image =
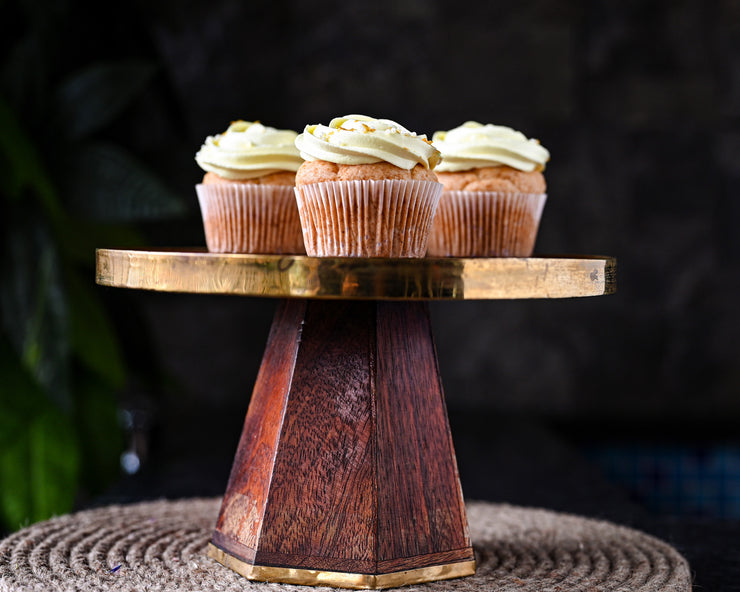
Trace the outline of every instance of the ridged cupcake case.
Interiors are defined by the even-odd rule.
[[[428,255],[435,257],[528,257],[532,255],[547,194],[509,193],[485,191],[445,191],[442,195],[430,235]]]
[[[433,181],[369,180],[319,183],[297,186],[295,190],[306,251],[309,256],[386,257],[424,257],[427,251],[429,235],[442,191],[442,184]]]
[[[209,251],[218,253],[305,254],[303,239],[293,186],[263,185],[244,183],[198,184],[196,188],[203,220],[206,242]]]

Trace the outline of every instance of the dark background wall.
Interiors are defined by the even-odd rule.
[[[492,433],[510,418],[544,425],[592,452],[608,442],[661,442],[693,450],[737,445],[740,440],[740,340],[738,240],[740,160],[740,6],[731,0],[626,2],[529,0],[522,2],[332,2],[212,0],[186,3],[72,3],[66,25],[78,41],[59,58],[69,72],[94,59],[137,57],[154,61],[159,67],[151,86],[106,133],[151,165],[188,208],[185,217],[142,227],[152,245],[204,245],[194,187],[202,174],[192,158],[206,135],[222,131],[233,118],[257,119],[268,125],[297,129],[351,112],[395,119],[414,131],[430,134],[470,119],[511,126],[540,139],[553,155],[546,172],[549,193],[536,250],[539,254],[606,254],[619,258],[618,293],[610,297],[553,301],[442,303],[431,306],[450,412],[464,431],[465,417],[489,416]],[[140,410],[151,463],[170,463],[172,480],[199,458],[204,481],[227,470],[269,327],[274,302],[256,299],[105,291],[106,302],[117,323],[132,370],[122,404]],[[223,453],[225,469],[211,459]],[[155,365],[160,380],[150,380]]]
[[[324,122],[338,113],[358,112],[393,118],[427,135],[471,119],[510,125],[540,139],[553,155],[547,173],[549,197],[537,246],[537,252],[609,254],[619,258],[619,293],[614,297],[585,301],[441,304],[433,307],[441,359],[448,382],[450,404],[568,416],[574,414],[604,419],[615,414],[656,420],[721,419],[740,413],[738,278],[736,224],[740,210],[734,186],[738,173],[740,82],[738,9],[732,2],[545,2],[457,4],[402,0],[382,6],[367,2],[199,3],[190,11],[160,8],[147,30],[177,103],[165,111],[138,119],[152,158],[165,156],[151,144],[162,142],[172,181],[195,210],[193,188],[201,173],[191,160],[202,139],[235,118],[259,119],[268,124],[300,130],[307,123]],[[187,239],[203,244],[195,231]]]

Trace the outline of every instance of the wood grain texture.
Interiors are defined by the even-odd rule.
[[[238,541],[244,548],[245,559],[251,559],[258,542],[259,531],[266,505],[286,402],[292,379],[306,305],[306,301],[283,301],[276,311],[261,366],[259,370],[227,488],[227,492],[234,492],[224,502],[218,518],[217,529],[222,535]]]
[[[400,557],[413,557],[470,547],[464,507],[432,334],[427,305],[420,303],[378,303],[377,328],[377,423],[378,519],[378,560],[385,561]],[[409,524],[415,524],[415,537],[404,536]]]
[[[174,251],[97,249],[96,254],[96,282],[102,285],[158,291],[326,299],[410,300],[456,300],[584,297],[605,295],[616,291],[616,259],[609,257],[579,255],[559,257],[504,258],[409,258],[315,257],[280,255],[223,254],[194,251]]]
[[[473,560],[472,552],[427,309],[424,303],[386,303],[355,301],[284,301],[278,308],[212,543],[240,560],[257,565],[370,574],[379,574]]]
[[[256,561],[260,561],[261,552],[323,557],[340,560],[373,561],[376,541],[375,536],[373,421],[372,358],[374,303],[352,303],[344,301],[332,304],[309,302],[282,433],[265,520],[269,528],[264,530]]]

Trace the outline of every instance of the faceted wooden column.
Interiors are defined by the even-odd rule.
[[[212,557],[250,579],[356,588],[380,588],[469,575],[476,570],[426,303],[284,300],[277,309],[209,552]]]

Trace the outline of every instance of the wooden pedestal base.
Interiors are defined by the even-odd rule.
[[[381,588],[469,575],[475,571],[474,560],[426,303],[408,302],[284,300],[278,307],[251,401],[209,554],[220,562],[251,579],[355,588]]]

